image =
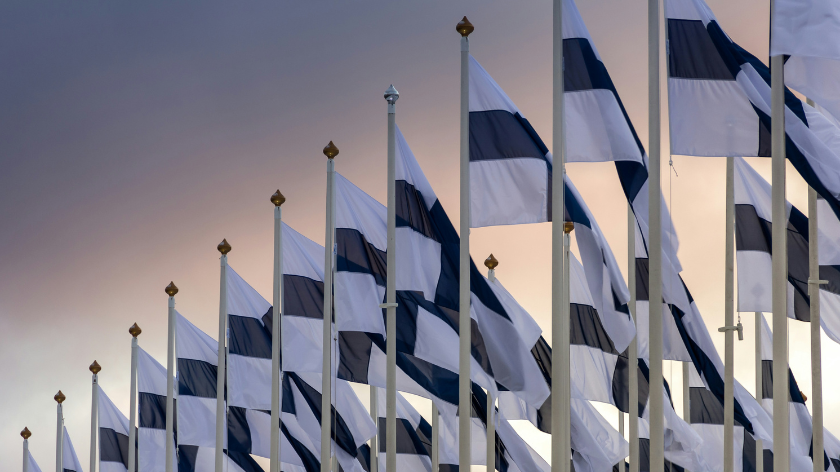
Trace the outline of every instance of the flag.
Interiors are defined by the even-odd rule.
[[[215,449],[212,447],[188,446],[179,446],[178,461],[179,461],[178,472],[215,472]],[[264,472],[257,462],[247,454],[231,452],[226,451],[223,457],[223,469],[227,472]]]
[[[712,12],[702,0],[666,0],[665,7],[668,34],[669,92],[671,139],[671,153],[698,156],[770,156],[771,105],[770,69],[735,43],[723,32]],[[835,149],[840,130],[824,116],[785,90],[786,157],[807,183],[824,198],[836,214],[840,217],[840,157]]]
[[[749,312],[772,312],[771,254],[772,238],[771,185],[740,157],[735,162],[736,253],[738,265],[738,311]],[[808,218],[794,206],[786,202],[787,223],[788,317],[801,321],[810,322],[809,267],[809,229]],[[836,342],[840,342],[840,265],[824,264],[820,256],[819,279],[827,279],[830,283],[819,286],[821,325],[829,337]],[[834,255],[840,254],[840,233],[833,232],[840,224],[837,218],[825,204],[825,200],[819,199],[818,204],[819,242],[820,252],[825,251],[828,260],[834,259],[840,263]]]
[[[165,460],[166,452],[166,403],[167,373],[166,369],[144,350],[140,348],[138,352],[137,367],[139,415],[139,425],[137,434],[138,450],[137,460],[139,470],[146,472],[164,472],[166,468]],[[170,460],[176,465],[176,459],[174,455]]]
[[[27,456],[24,460],[28,461],[28,469],[27,467],[28,472],[41,472],[41,470],[34,458],[29,450],[27,450]]]
[[[186,446],[215,449],[217,364],[218,342],[200,330],[176,311],[176,352],[178,372],[177,377],[178,388],[177,429],[177,439],[179,450],[179,468],[184,457],[191,457],[195,454],[182,454]]]
[[[104,472],[128,472],[129,425],[129,421],[117,408],[100,386],[98,398],[99,408],[98,416],[99,420],[99,448],[100,460],[99,471]]]
[[[84,472],[75,451],[66,428],[65,426],[63,429],[63,452],[62,463],[64,472]],[[31,468],[29,472],[33,472]]]

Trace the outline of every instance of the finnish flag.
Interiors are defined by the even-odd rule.
[[[738,311],[749,312],[772,312],[771,252],[772,238],[771,185],[765,180],[742,158],[736,158],[735,163],[736,254],[738,266]],[[819,286],[821,325],[829,337],[836,342],[840,342],[840,260],[837,256],[840,252],[840,222],[826,204],[825,200],[818,200],[819,244],[820,253],[825,252],[827,256],[820,258],[819,279],[827,279],[830,283]],[[787,227],[788,281],[787,285],[788,299],[787,317],[801,321],[810,322],[809,269],[809,231],[808,218],[794,206],[786,201]],[[835,262],[839,265],[822,264],[827,260]]]
[[[27,456],[24,460],[28,461],[27,462],[28,468],[27,467],[28,472],[41,472],[41,470],[31,453],[31,452],[27,450]]]
[[[166,450],[166,400],[167,370],[141,347],[138,352],[137,367],[138,386],[139,424],[137,435],[138,449],[137,461],[139,470],[146,472],[164,472],[166,468],[165,460]],[[176,465],[176,457],[174,454],[170,459]]]
[[[84,472],[75,451],[66,428],[65,426],[63,429],[63,454],[62,463],[64,472]],[[29,468],[30,472],[34,469]]]
[[[187,446],[179,446],[178,461],[179,461],[178,472],[215,472],[215,448],[211,447]],[[265,472],[260,466],[251,456],[247,454],[225,451],[222,467],[225,472]]]
[[[100,460],[99,471],[104,472],[128,472],[129,425],[129,421],[119,410],[99,386],[98,402],[99,406],[99,448]]]
[[[177,420],[177,439],[179,451],[179,467],[182,462],[196,456],[198,447],[215,449],[216,411],[216,393],[218,369],[218,342],[192,324],[184,317],[176,312],[176,344],[178,397]],[[185,447],[191,450],[185,454]]]
[[[665,0],[668,38],[669,90],[671,153],[698,156],[770,156],[771,105],[770,72],[767,66],[732,41],[722,30],[711,11],[703,0]],[[834,144],[840,135],[840,130],[823,115],[797,98],[791,91],[785,90],[786,157],[808,184],[824,198],[836,214],[840,217],[840,156]]]

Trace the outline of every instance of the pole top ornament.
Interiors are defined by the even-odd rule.
[[[138,323],[134,323],[129,329],[129,333],[135,338],[137,338],[142,332],[141,328],[136,324]]]
[[[284,202],[285,204],[286,199],[279,189],[270,197],[270,201],[277,207],[280,207]]]
[[[66,396],[59,390],[57,394],[54,396],[54,400],[58,403],[61,404],[66,398]]]
[[[388,103],[393,105],[398,99],[400,95],[396,88],[391,84],[384,94],[384,97]]]
[[[165,290],[166,294],[170,296],[170,297],[174,297],[179,291],[178,287],[172,281],[166,286]]]
[[[467,37],[474,31],[474,27],[469,21],[465,15],[462,20],[456,25],[456,31],[463,37]]]
[[[29,438],[32,434],[28,428],[29,427],[25,427],[20,433],[20,434],[25,440]]]
[[[223,239],[223,241],[217,245],[217,249],[222,255],[226,255],[232,250],[232,246],[225,240],[227,239]]]
[[[101,371],[101,367],[95,359],[92,364],[89,366],[89,370],[95,375],[99,373]]]
[[[493,270],[498,266],[499,262],[493,255],[492,252],[484,262],[484,264],[488,269]]]
[[[328,145],[323,149],[323,154],[330,159],[334,159],[339,153],[339,149],[334,144],[331,140]]]

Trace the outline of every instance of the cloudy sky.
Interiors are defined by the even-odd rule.
[[[78,2],[7,0],[0,4],[0,129],[0,331],[0,469],[20,468],[20,429],[30,427],[32,453],[45,471],[54,465],[55,394],[60,388],[67,396],[64,414],[82,464],[88,464],[90,379],[87,367],[95,358],[102,365],[101,384],[118,406],[128,412],[130,324],[141,325],[140,345],[160,360],[165,359],[167,283],[178,284],[177,309],[208,333],[216,333],[218,302],[218,243],[224,236],[233,246],[229,263],[268,299],[271,295],[272,192],[279,187],[287,197],[284,220],[313,240],[324,241],[325,160],[320,150],[331,139],[341,148],[336,169],[382,202],[385,198],[386,105],[381,95],[391,82],[401,91],[397,121],[451,218],[458,218],[458,120],[459,38],[453,27],[464,14],[477,26],[470,40],[473,54],[495,78],[551,146],[551,2],[482,0],[405,2],[370,0],[351,2],[208,1]],[[675,173],[663,168],[663,188],[676,225],[686,280],[721,351],[724,337],[715,329],[723,324],[724,158],[673,157]],[[579,8],[643,142],[647,143],[646,1],[638,0],[579,0]],[[548,332],[550,316],[549,225],[473,230],[471,250],[479,261],[492,251],[501,262],[496,274]],[[572,164],[568,170],[610,240],[619,262],[626,261],[626,204],[611,164]],[[736,41],[762,59],[767,56],[768,1],[708,0],[724,28]],[[810,396],[808,326],[791,321],[791,365],[804,392]],[[753,313],[744,314],[745,340],[736,344],[736,375],[749,390],[754,389]],[[840,430],[836,379],[825,378],[826,424]],[[788,199],[806,211],[806,186],[790,171]],[[679,404],[680,369],[665,366]],[[825,339],[824,358],[840,354],[838,347]],[[769,179],[769,161],[749,160]],[[546,438],[528,434],[540,451],[547,452]]]

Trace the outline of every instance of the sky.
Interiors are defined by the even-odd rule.
[[[279,188],[287,198],[283,220],[311,239],[324,242],[325,160],[320,150],[331,140],[341,149],[335,169],[380,201],[386,201],[386,104],[381,95],[392,82],[400,91],[396,120],[450,217],[458,219],[459,37],[453,27],[466,14],[475,26],[470,49],[551,147],[551,2],[482,0],[403,2],[372,0],[352,2],[205,1],[81,2],[6,0],[0,4],[0,249],[0,379],[0,470],[20,469],[20,430],[31,429],[30,450],[45,471],[55,463],[55,392],[63,390],[66,424],[83,466],[88,464],[91,388],[88,367],[95,358],[102,366],[99,383],[120,408],[128,412],[130,327],[136,321],[143,330],[138,343],[161,362],[165,359],[167,298],[163,289],[172,280],[180,289],[176,309],[209,334],[217,334],[219,287],[217,243],[225,237],[233,247],[228,262],[267,299],[271,299],[273,208],[268,197]],[[683,275],[722,353],[724,240],[724,158],[673,157],[673,172],[664,154],[662,185],[679,236]],[[643,143],[648,142],[646,1],[640,0],[578,0],[579,9]],[[471,235],[471,254],[479,262],[492,252],[500,262],[496,275],[550,336],[550,225],[474,229]],[[626,202],[611,164],[569,164],[568,171],[604,231],[623,270],[626,265]],[[707,0],[725,31],[759,59],[767,56],[768,1]],[[808,326],[790,321],[790,363],[803,391],[811,398]],[[754,391],[754,314],[744,313],[745,341],[735,343],[735,374],[748,390]],[[835,396],[840,380],[824,378],[826,426],[840,431],[840,402]],[[789,166],[788,199],[807,213],[807,187]],[[665,375],[680,403],[680,367],[666,362]],[[526,438],[548,457],[547,439],[526,430]],[[838,346],[824,337],[824,360],[840,355]],[[747,159],[769,180],[769,159]],[[663,119],[663,149],[667,150],[667,120]],[[616,411],[603,407],[611,422]]]

